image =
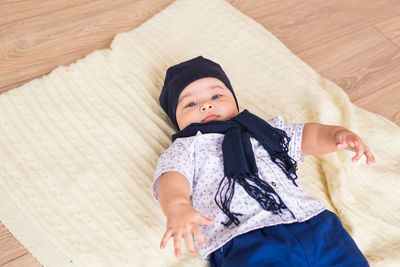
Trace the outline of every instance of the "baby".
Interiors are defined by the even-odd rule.
[[[200,56],[170,67],[167,71],[159,102],[178,132],[172,136],[173,143],[161,156],[157,165],[153,187],[154,196],[158,200],[167,219],[167,228],[160,245],[162,250],[170,238],[174,238],[175,256],[180,258],[182,238],[191,253],[196,254],[195,242],[201,256],[213,266],[370,266],[336,215],[328,210],[317,200],[307,195],[296,174],[297,162],[303,161],[305,155],[324,154],[343,149],[354,151],[353,163],[365,155],[367,164],[374,163],[375,158],[359,136],[345,128],[316,123],[286,124],[281,116],[265,121],[246,110],[239,112],[238,103],[228,77],[217,63]]]

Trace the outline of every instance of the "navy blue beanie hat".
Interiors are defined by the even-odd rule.
[[[212,77],[221,80],[232,93],[236,102],[237,108],[239,109],[237,100],[229,80],[225,73],[220,66],[220,65],[208,59],[207,59],[200,56],[189,60],[170,67],[167,71],[162,90],[159,99],[160,105],[166,113],[175,127],[179,130],[176,119],[176,110],[178,103],[179,96],[185,87],[196,80],[203,78]]]

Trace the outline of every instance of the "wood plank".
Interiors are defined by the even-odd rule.
[[[14,237],[5,227],[0,221],[0,266],[15,259],[24,255],[28,253],[28,252]]]
[[[25,266],[34,267],[44,266],[37,261],[35,257],[34,257],[30,254],[26,254],[22,256],[15,259],[11,261],[6,263],[7,264],[2,265],[2,267],[27,267]]]
[[[346,0],[348,1],[336,0],[325,1],[317,0],[276,0],[274,1],[242,1],[231,1],[246,14],[254,19],[268,29],[286,45],[290,49],[296,53],[318,46],[328,41],[336,39],[342,36],[367,27],[386,19],[400,14],[400,1],[396,0],[392,0],[370,1],[366,4],[365,0]]]
[[[10,27],[0,27],[0,36],[8,36],[12,44],[4,44],[0,48],[0,88],[12,88],[12,84],[19,85],[32,79],[48,73],[57,66],[70,64],[94,50],[108,47],[114,35],[118,32],[125,31],[133,28],[169,4],[173,0],[155,1],[134,1],[122,0],[109,2],[98,0],[83,5],[77,10],[69,8],[54,12],[46,17],[36,17],[27,19]],[[261,3],[254,1],[230,1],[233,5],[268,28],[290,48],[295,52],[315,45],[322,41],[329,40],[346,33],[356,28],[364,27],[394,13],[400,13],[400,2],[393,0],[376,1],[366,5],[361,5],[360,0],[323,2],[316,0],[305,1],[299,0],[272,1],[267,3]],[[103,21],[115,20],[115,14],[119,14],[117,24],[105,23]],[[56,29],[43,26],[55,23],[62,24]],[[59,50],[60,42],[65,42],[63,49]],[[98,27],[107,24],[108,30]],[[365,8],[361,10],[356,10],[361,6]],[[41,51],[46,51],[46,55],[42,55]],[[110,10],[106,13],[105,7]],[[146,10],[144,15],[142,10]],[[331,31],[326,31],[327,27]],[[9,33],[19,33],[15,35]],[[111,4],[107,6],[106,2]]]
[[[115,1],[97,0],[81,5],[77,8],[72,7],[29,18],[10,24],[0,26],[0,36],[7,36],[0,39],[0,88],[23,81],[27,81],[45,74],[61,65],[67,65],[95,50],[108,48],[116,33],[131,30],[170,4],[172,0],[159,1],[155,0],[121,0]],[[58,25],[52,27],[47,25]]]
[[[387,118],[389,118],[395,123],[400,126],[400,81],[389,86],[376,91],[357,100],[355,103],[359,106],[381,115]]]
[[[35,77],[29,78],[26,80],[20,81],[16,83],[10,84],[4,87],[0,88],[0,94],[14,88],[16,88],[23,85],[24,84],[34,79],[42,77],[42,76],[38,77]],[[47,74],[46,72],[45,74]]]
[[[302,52],[297,55],[314,68],[319,73],[323,76],[328,78],[344,89],[353,102],[374,92],[379,89],[390,85],[400,80],[400,49],[385,37],[372,26],[367,28],[347,35],[311,49]]]
[[[384,21],[375,25],[375,29],[376,28],[382,33],[390,39],[398,46],[400,47],[400,16],[397,16],[390,19]]]
[[[28,4],[27,1],[22,0],[2,0],[0,3],[0,25],[11,23],[20,20],[35,16],[38,16],[43,14],[70,7],[79,5],[94,0],[71,0],[67,1],[51,0],[30,0]]]

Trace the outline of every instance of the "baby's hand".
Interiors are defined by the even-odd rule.
[[[210,226],[214,223],[214,221],[205,217],[191,207],[189,204],[184,203],[182,204],[177,204],[172,213],[166,214],[167,218],[167,229],[161,241],[160,248],[164,249],[166,244],[171,237],[174,237],[175,256],[179,258],[181,255],[181,239],[184,239],[187,247],[192,254],[196,253],[193,236],[194,235],[202,246],[206,245],[206,242],[199,224]]]
[[[374,157],[367,145],[364,144],[364,143],[359,136],[352,132],[346,129],[342,129],[338,131],[337,131],[335,135],[335,141],[337,150],[338,149],[345,149],[356,152],[356,154],[352,159],[353,163],[354,162],[358,160],[364,155],[366,156],[366,162],[368,165],[376,162]]]

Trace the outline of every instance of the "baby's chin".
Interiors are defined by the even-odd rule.
[[[181,128],[179,129],[183,129],[192,124],[202,124],[207,123],[213,121],[225,121],[231,119],[229,118],[227,119],[220,116],[215,117],[217,118],[213,118],[211,119],[206,121],[200,120],[193,121],[186,123],[184,127],[183,128],[179,127]]]

